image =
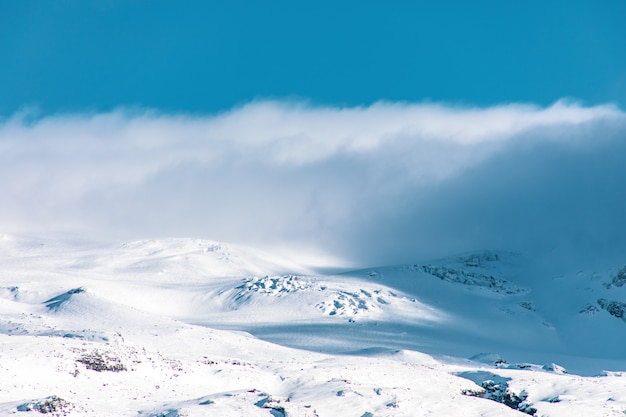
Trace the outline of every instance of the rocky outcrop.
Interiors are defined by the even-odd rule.
[[[522,294],[527,292],[527,290],[516,286],[508,280],[474,271],[469,271],[443,266],[428,264],[423,265],[411,265],[409,269],[426,273],[445,281],[471,286],[482,287],[498,293],[510,294]]]
[[[623,266],[612,278],[611,283],[605,286],[610,289],[610,288],[617,287],[621,287],[626,284],[626,266]]]
[[[610,301],[602,298],[597,301],[599,306],[613,316],[621,319],[626,321],[626,303],[618,301]]]
[[[48,414],[52,416],[64,416],[69,410],[73,408],[70,403],[55,395],[41,400],[22,404],[17,407],[17,411],[22,412],[37,412],[43,414]]]
[[[112,372],[119,372],[128,370],[122,362],[120,358],[109,352],[104,352],[97,350],[93,351],[85,354],[76,360],[78,362],[83,364],[87,369],[99,372],[107,371]]]
[[[534,416],[538,410],[527,401],[528,394],[523,390],[518,394],[513,393],[508,386],[508,382],[510,378],[503,377],[489,372],[481,371],[475,371],[471,372],[461,372],[456,375],[472,381],[482,388],[478,390],[463,390],[462,394],[491,400],[503,404],[512,409]]]

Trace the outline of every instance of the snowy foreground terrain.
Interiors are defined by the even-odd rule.
[[[481,251],[409,264],[328,274],[283,261],[251,249],[201,240],[176,239],[108,245],[65,239],[42,239],[0,235],[0,415],[192,417],[197,416],[342,416],[351,417],[404,416],[624,416],[626,408],[626,356],[626,267],[618,261],[570,264],[554,257],[493,251]]]

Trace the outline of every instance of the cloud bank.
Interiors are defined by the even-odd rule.
[[[163,114],[155,111],[121,110],[103,114],[76,114],[49,116],[32,120],[20,114],[0,122],[0,229],[10,233],[42,233],[64,231],[128,238],[187,236],[250,244],[270,249],[284,247],[325,251],[360,265],[403,262],[481,248],[550,250],[555,247],[567,247],[582,251],[617,251],[626,249],[626,114],[612,105],[585,107],[577,103],[559,102],[547,108],[517,104],[478,108],[432,104],[378,103],[368,107],[343,108],[310,106],[304,103],[258,101],[219,115]]]

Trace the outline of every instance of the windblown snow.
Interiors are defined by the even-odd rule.
[[[623,416],[626,412],[626,366],[623,351],[626,341],[626,259],[586,270],[535,259],[526,254],[484,250],[406,265],[378,267],[328,274],[250,248],[198,239],[149,240],[114,245],[59,237],[47,239],[0,235],[0,415],[189,417],[198,416],[342,416],[351,417],[406,416]]]

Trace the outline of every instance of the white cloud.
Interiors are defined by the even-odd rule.
[[[119,111],[103,114],[56,115],[29,122],[19,115],[0,123],[0,227],[8,232],[63,230],[116,234],[121,237],[196,236],[260,245],[299,245],[327,249],[362,262],[390,262],[489,245],[522,246],[533,240],[546,246],[574,235],[584,240],[593,235],[600,245],[614,238],[611,229],[624,234],[626,221],[613,219],[626,205],[620,191],[626,181],[626,169],[622,168],[626,146],[626,115],[613,105],[589,107],[561,101],[547,108],[516,104],[486,108],[469,108],[430,104],[379,103],[363,108],[312,107],[302,103],[258,102],[215,116],[169,115],[151,111]],[[598,201],[590,202],[585,192]]]

